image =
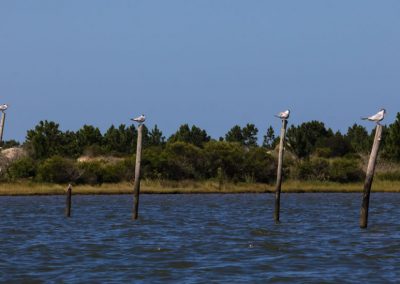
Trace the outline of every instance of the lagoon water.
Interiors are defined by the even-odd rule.
[[[259,283],[272,282],[303,283],[400,282],[400,194],[386,193],[373,193],[371,197],[369,227],[366,231],[359,229],[358,223],[361,194],[311,194],[282,194],[281,215],[281,224],[275,225],[273,221],[273,194],[201,195],[141,195],[140,220],[131,221],[132,197],[128,195],[110,196],[73,196],[72,218],[68,219],[63,216],[65,200],[64,196],[30,197],[0,197],[0,282],[36,282],[96,282],[119,283],[123,282],[146,283],[205,283],[211,281],[215,283]]]

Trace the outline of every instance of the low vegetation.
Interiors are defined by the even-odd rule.
[[[224,137],[213,139],[201,128],[184,124],[167,140],[157,126],[150,130],[144,126],[142,166],[143,187],[145,192],[267,192],[272,190],[275,181],[277,158],[277,145],[279,141],[272,127],[266,129],[262,145],[257,144],[258,130],[253,124],[248,124],[243,127],[237,125],[231,128]],[[0,160],[0,177],[2,194],[9,191],[39,192],[60,193],[64,187],[57,185],[71,183],[78,192],[104,193],[118,192],[123,193],[130,192],[133,179],[137,131],[134,126],[111,126],[103,135],[97,127],[85,125],[76,132],[70,131],[62,132],[56,122],[41,121],[35,128],[27,132],[26,140],[20,145],[15,141],[5,141],[2,148],[19,149],[14,151],[4,150]],[[348,128],[347,133],[334,132],[321,122],[311,121],[297,126],[293,125],[287,130],[287,144],[284,165],[285,189],[289,191],[315,190],[338,191],[357,191],[361,189],[366,165],[374,131],[370,134],[363,126],[355,125]],[[394,123],[384,127],[384,135],[375,182],[379,190],[397,191],[400,180],[400,112]],[[14,158],[10,153],[18,153]]]

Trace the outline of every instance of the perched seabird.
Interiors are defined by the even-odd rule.
[[[379,112],[374,115],[368,117],[364,117],[360,119],[366,120],[373,121],[378,123],[384,119],[384,115],[386,114],[386,110],[385,109],[381,109]]]
[[[142,115],[141,115],[138,117],[131,119],[131,120],[136,122],[141,123],[145,122],[146,117],[145,116],[143,113]]]
[[[3,112],[8,109],[8,105],[7,104],[4,104],[0,105],[0,111],[4,111]]]
[[[278,115],[274,115],[277,117],[281,119],[288,119],[290,114],[290,110],[286,110],[282,112],[281,111]]]

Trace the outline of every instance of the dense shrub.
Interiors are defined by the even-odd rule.
[[[244,176],[244,180],[251,180],[257,182],[265,182],[269,183],[275,180],[276,164],[275,160],[272,156],[268,154],[264,148],[252,148],[247,152],[245,154],[244,168],[243,172]]]
[[[294,178],[302,180],[315,180],[324,181],[329,179],[329,160],[322,158],[313,158],[313,159],[301,161],[293,170],[292,174]]]
[[[385,172],[377,173],[377,178],[381,180],[394,181],[400,181],[400,171],[392,171],[388,172]]]
[[[315,152],[313,153],[317,156],[323,158],[328,158],[332,156],[332,150],[330,148],[324,147],[322,148],[316,148]]]
[[[100,161],[94,161],[92,162],[83,162],[78,164],[79,173],[79,178],[77,179],[77,183],[90,184],[92,185],[99,184],[103,183],[104,169]]]
[[[73,161],[69,159],[63,158],[59,156],[54,156],[48,159],[47,159],[40,164],[37,171],[37,178],[39,181],[57,183],[66,183],[73,182],[79,177],[79,173]]]
[[[125,163],[123,162],[119,162],[115,164],[106,164],[103,169],[103,182],[106,183],[117,183],[123,181],[126,175],[127,168],[125,167]]]
[[[123,174],[123,180],[128,181],[132,181],[134,180],[135,172],[135,163],[136,157],[134,156],[127,158],[122,161],[121,162],[121,169],[122,167],[124,171]]]
[[[303,161],[299,163],[296,167],[292,168],[292,177],[301,180],[316,180],[323,181],[346,182],[354,182],[359,181],[363,179],[364,174],[359,165],[359,160],[343,158],[337,158],[332,160],[321,158],[315,158]]]
[[[28,157],[26,157],[17,160],[11,164],[11,165],[8,169],[8,173],[11,179],[13,180],[21,178],[27,178],[34,177],[36,173],[36,165],[33,159]]]
[[[80,175],[76,182],[78,183],[85,184],[98,185],[104,183],[117,183],[123,181],[128,181],[133,175],[134,169],[130,160],[127,159],[112,163],[104,161],[96,161],[84,162],[78,163],[78,167]],[[131,170],[132,174],[129,173]]]
[[[152,179],[158,179],[165,178],[172,175],[169,172],[167,155],[163,151],[162,147],[151,147],[144,150],[142,156],[142,177]],[[134,172],[135,163],[133,160],[128,170]]]
[[[245,148],[241,144],[234,142],[223,142],[211,141],[205,145],[204,150],[205,159],[206,167],[205,166],[206,177],[216,177],[218,174],[218,169],[221,169],[224,175],[225,176],[230,179],[239,180],[243,175],[244,164],[245,156]]]
[[[359,161],[343,158],[339,158],[333,160],[331,164],[329,173],[331,182],[332,181],[345,183],[343,182],[353,182],[362,181],[364,174],[359,165]]]
[[[166,158],[167,164],[166,173],[168,178],[175,180],[190,179],[201,179],[204,171],[204,156],[201,149],[194,145],[184,142],[175,142],[173,143],[168,143],[164,152]]]
[[[6,149],[16,147],[17,147],[21,144],[18,141],[14,140],[9,140],[7,141],[2,141],[0,142],[0,146],[2,149]]]

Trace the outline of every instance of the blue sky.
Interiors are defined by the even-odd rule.
[[[305,121],[319,120],[335,130],[344,131],[355,122],[372,128],[370,123],[360,121],[358,117],[375,113],[382,106],[389,111],[385,123],[391,123],[400,109],[400,1],[328,1],[194,0],[126,1],[114,0],[36,1],[0,0],[0,103],[10,104],[4,138],[23,140],[27,131],[44,119],[57,121],[63,130],[77,130],[84,124],[93,124],[103,131],[112,124],[129,123],[129,118],[142,113],[147,115],[149,128],[156,124],[168,137],[183,123],[194,124],[207,130],[213,138],[223,136],[235,124],[254,123],[263,132],[271,124],[277,131],[281,123],[272,116],[277,112],[289,108],[293,111],[290,123],[298,124]]]

